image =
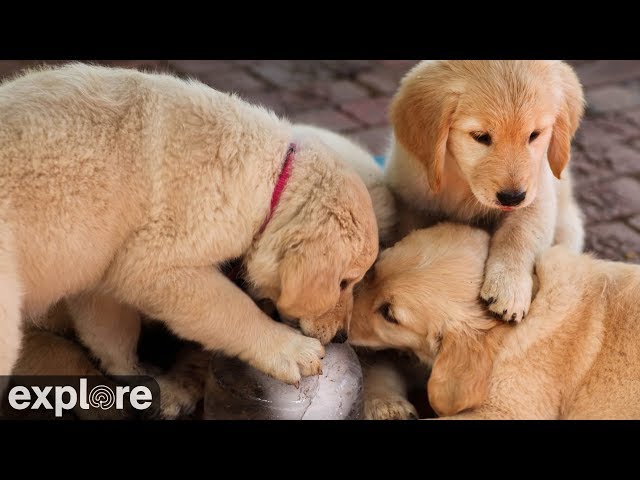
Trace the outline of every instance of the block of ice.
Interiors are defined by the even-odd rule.
[[[322,364],[323,376],[303,377],[298,388],[285,384],[268,376],[239,360],[220,355],[214,355],[211,359],[205,394],[204,419],[264,419],[283,420],[344,419],[360,419],[362,414],[362,372],[357,356],[348,344],[331,344],[326,346],[326,354]]]

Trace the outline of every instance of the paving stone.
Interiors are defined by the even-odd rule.
[[[388,109],[390,101],[390,98],[382,97],[377,98],[370,98],[346,103],[341,106],[342,110],[348,113],[362,122],[371,126],[376,126],[386,124],[388,121]]]
[[[327,128],[331,130],[343,132],[344,131],[352,130],[359,127],[360,124],[335,109],[324,109],[322,110],[316,110],[299,113],[292,116],[291,120],[297,123],[305,123]]]
[[[45,62],[30,61],[8,60],[2,60],[0,63],[0,78],[4,78],[15,74],[25,69],[38,64],[45,63]]]
[[[336,105],[342,103],[368,98],[370,94],[367,89],[351,80],[339,80],[335,81],[329,81],[319,82],[308,87],[308,92],[323,98],[326,98],[329,103]]]
[[[640,173],[640,150],[634,146],[623,144],[616,144],[601,154],[589,155],[584,152],[575,152],[572,156],[572,170],[581,183],[592,182],[597,182],[617,177],[623,174],[636,174]]]
[[[397,70],[407,71],[417,64],[420,60],[379,60],[379,64],[386,68],[389,68]]]
[[[227,73],[237,68],[235,62],[228,60],[170,60],[169,65],[180,72],[182,72],[197,76],[205,74],[218,73]]]
[[[146,71],[163,71],[167,70],[167,62],[163,60],[102,60],[104,61],[95,62],[108,66],[136,69]]]
[[[282,90],[273,91],[251,92],[242,97],[251,102],[264,105],[270,107],[277,113],[281,115],[288,115],[310,110],[326,108],[328,103],[326,99],[312,94],[306,94],[295,91]]]
[[[333,72],[319,61],[278,61],[265,61],[258,63],[249,66],[250,70],[257,76],[266,80],[270,84],[275,87],[291,90],[296,90],[304,88],[321,80],[326,80],[334,78]]]
[[[640,182],[636,179],[623,176],[612,181],[594,184],[584,185],[577,189],[575,193],[582,208],[586,214],[587,219],[587,223],[593,223],[606,222],[634,215],[640,213]]]
[[[608,112],[616,110],[624,110],[634,108],[640,106],[640,90],[636,85],[630,86],[612,85],[610,86],[597,87],[586,92],[588,108],[597,113]]]
[[[369,72],[362,74],[357,77],[358,81],[362,84],[373,90],[377,94],[393,95],[397,90],[399,86],[399,80],[398,76],[391,75],[388,71],[384,71],[380,72],[376,71],[377,72]]]
[[[587,226],[586,233],[585,251],[592,251],[597,253],[600,258],[636,263],[640,263],[640,233],[630,228],[622,222],[601,223],[596,225]]]
[[[640,61],[636,60],[599,60],[585,63],[576,67],[576,71],[583,86],[588,87],[605,84],[609,84],[634,79],[640,79]]]
[[[359,73],[373,69],[373,62],[369,60],[323,60],[322,63],[330,69],[335,74],[337,78],[350,78]]]
[[[362,130],[351,133],[349,137],[366,147],[373,155],[385,155],[387,152],[391,131],[389,127],[376,127]]]
[[[640,109],[634,111],[626,112],[626,117],[635,125],[639,128],[638,132],[640,133]]]
[[[625,141],[626,137],[623,131],[620,129],[619,122],[613,122],[607,119],[593,119],[589,118],[584,120],[580,126],[575,136],[574,143],[580,145],[590,157],[595,157],[599,155],[604,155],[613,146]]]
[[[268,87],[266,83],[257,79],[246,72],[240,71],[230,71],[225,73],[209,72],[196,75],[198,79],[216,89],[222,91],[244,94],[266,89]]]

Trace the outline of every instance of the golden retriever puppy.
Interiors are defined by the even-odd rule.
[[[482,285],[484,263],[489,251],[489,236],[482,231],[459,225],[443,224],[415,232],[384,252],[356,294],[349,340],[355,344],[378,348],[395,348],[411,351],[432,367],[428,388],[429,402],[439,415],[461,414],[454,418],[513,419],[640,419],[640,281],[640,267],[576,254],[564,246],[554,246],[540,256],[535,266],[538,280],[537,291],[526,321],[516,325],[501,323],[485,312],[476,297]],[[393,371],[382,379],[392,390],[378,394],[382,398],[391,397],[394,388]]]
[[[444,341],[443,331],[445,324],[452,324],[452,337],[460,317],[469,323],[469,330],[496,325],[497,321],[491,318],[479,300],[478,293],[483,277],[483,271],[488,249],[489,235],[483,230],[459,224],[442,223],[433,227],[414,231],[391,247],[382,251],[376,263],[357,287],[349,333],[350,344],[375,349],[396,349],[411,352],[426,366],[432,366],[435,352],[439,351]],[[415,407],[407,400],[407,390],[412,380],[411,376],[400,373],[405,366],[387,360],[382,362],[374,362],[366,368],[364,377],[365,411],[367,419],[397,419],[410,418],[416,415]],[[460,370],[453,375],[467,374],[464,370],[472,364],[460,357]],[[431,397],[433,389],[429,388],[430,404],[436,411],[440,411]],[[435,365],[432,373],[438,377]],[[470,355],[469,362],[476,361]]]
[[[578,79],[570,66],[560,61],[424,61],[412,69],[404,78],[391,106],[391,117],[394,133],[386,174],[389,186],[408,204],[430,215],[487,228],[492,232],[492,242],[481,295],[492,311],[507,321],[520,321],[527,313],[531,300],[532,272],[535,259],[552,244],[564,244],[577,253],[582,250],[584,233],[581,214],[573,198],[570,176],[565,168],[569,162],[571,142],[584,110],[583,92]]]
[[[138,311],[164,322],[176,335],[238,358],[283,381],[296,384],[302,375],[319,374],[324,344],[347,328],[343,305],[352,301],[352,289],[375,260],[378,249],[376,221],[367,190],[356,174],[345,168],[321,142],[296,138],[291,125],[270,112],[194,81],[184,81],[172,76],[75,64],[56,69],[33,71],[0,85],[0,375],[8,374],[19,356],[21,315],[35,318],[63,297],[68,300],[79,339],[100,359],[102,367],[111,375],[137,372],[135,349],[140,328]],[[304,334],[272,320],[219,270],[220,265],[242,256],[245,277],[257,297],[270,299],[284,315],[297,319]]]

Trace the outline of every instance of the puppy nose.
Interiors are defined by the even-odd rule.
[[[497,193],[496,196],[500,204],[504,206],[514,206],[518,205],[525,199],[526,195],[526,191],[505,190]]]
[[[331,342],[334,343],[341,343],[339,344],[346,342],[348,338],[348,335],[346,330],[340,330],[334,337]]]

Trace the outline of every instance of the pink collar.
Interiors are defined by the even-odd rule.
[[[287,184],[290,177],[293,162],[297,151],[297,147],[295,143],[291,143],[288,148],[282,168],[272,194],[269,213],[262,225],[259,231],[259,235],[263,233],[272,217],[279,203],[282,194]]]
[[[291,172],[293,162],[297,151],[297,147],[295,143],[291,143],[288,148],[283,165],[273,192],[270,205],[270,210],[259,231],[256,237],[262,234],[273,215],[278,205],[283,192],[288,182]],[[226,268],[225,275],[233,282],[237,283],[242,281],[240,274],[243,268],[243,263],[242,259],[234,259]]]

